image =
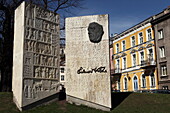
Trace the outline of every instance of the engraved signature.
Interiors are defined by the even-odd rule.
[[[101,73],[107,73],[106,67],[101,67],[103,66],[96,68],[98,67],[94,68],[93,68],[90,70],[86,70],[82,67],[79,67],[81,68],[77,70],[77,74],[90,73],[98,73],[96,72]]]

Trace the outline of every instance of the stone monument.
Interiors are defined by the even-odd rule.
[[[13,78],[12,89],[15,103],[20,110],[26,109],[35,105],[38,105],[46,101],[50,98],[55,97],[59,91],[59,48],[59,15],[50,11],[44,9],[35,5],[24,2],[15,10],[15,21],[14,40],[14,44],[13,67]]]
[[[81,104],[103,110],[108,111],[111,109],[111,90],[110,71],[109,48],[109,36],[108,15],[94,15],[92,16],[88,16],[76,17],[66,18],[66,90],[67,100],[68,102],[77,104]]]

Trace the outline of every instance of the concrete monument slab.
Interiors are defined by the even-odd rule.
[[[32,104],[36,102],[42,103],[39,101],[56,94],[59,92],[59,48],[60,50],[59,43],[59,15],[50,11],[46,10],[35,5],[24,2],[15,10],[15,21],[14,42],[14,46],[13,69],[13,78],[12,89],[14,97],[14,101],[17,105],[20,110],[22,110],[26,107]]]
[[[111,107],[111,96],[110,71],[109,48],[109,36],[108,15],[91,15],[93,16],[88,16],[76,17],[66,18],[66,87],[67,101],[71,103],[87,105],[88,106],[104,110],[109,111]]]

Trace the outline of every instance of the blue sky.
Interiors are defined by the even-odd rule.
[[[73,16],[77,16],[93,15],[100,14],[109,14],[110,18],[110,34],[119,33],[120,33],[138,23],[148,18],[149,17],[154,15],[162,11],[169,6],[170,6],[170,0],[84,0],[84,6],[83,4],[84,9],[81,9],[77,10],[73,13],[77,14]]]

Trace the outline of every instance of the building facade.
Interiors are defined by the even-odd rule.
[[[117,35],[112,38],[113,44],[113,60],[114,68],[112,76],[113,80],[113,83],[116,84],[115,88],[112,90],[117,90],[123,92],[130,91],[149,90],[158,89],[158,81],[156,68],[156,57],[155,48],[154,37],[154,33],[152,29],[151,22],[152,18],[148,18],[142,22],[123,32]]]
[[[63,85],[65,85],[65,38],[60,38],[60,72],[59,70],[60,74],[60,83]]]
[[[169,71],[170,65],[170,54],[169,50],[170,46],[170,7],[169,7],[162,12],[154,16],[153,15],[153,20],[152,22],[153,28],[155,32],[155,40],[157,55],[157,65],[159,81],[159,89],[169,89],[170,87],[170,69]]]

